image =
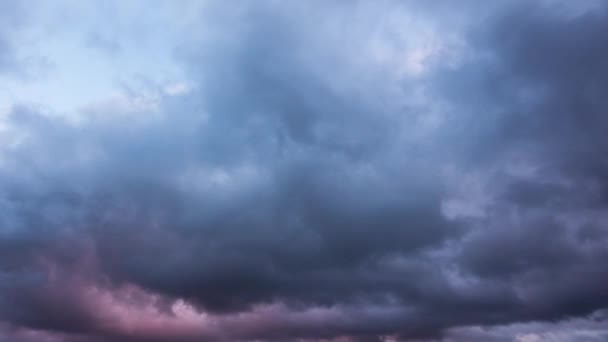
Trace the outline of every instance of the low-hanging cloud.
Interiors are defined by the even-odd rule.
[[[381,2],[244,2],[236,4],[210,2],[192,16],[185,35],[174,42],[174,57],[189,80],[169,88],[142,81],[106,102],[93,103],[66,117],[29,103],[16,103],[2,119],[0,181],[0,341],[190,341],[301,340],[337,341],[444,340],[533,340],[554,332],[566,340],[565,328],[595,329],[608,302],[607,233],[605,221],[607,179],[604,138],[607,82],[606,7],[601,4],[585,8],[554,2],[445,3]],[[110,37],[121,48],[106,59],[129,53],[130,38]],[[589,340],[606,336],[599,328]]]

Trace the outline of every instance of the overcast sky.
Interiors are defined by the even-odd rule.
[[[0,0],[0,342],[312,342],[433,341],[456,342],[600,342],[608,340],[608,4],[601,0],[461,0],[306,0],[154,1]]]

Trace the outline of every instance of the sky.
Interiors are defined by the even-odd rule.
[[[98,0],[0,0],[0,342],[382,342],[571,342],[608,341],[608,39],[608,2],[597,0],[435,0],[233,0]]]

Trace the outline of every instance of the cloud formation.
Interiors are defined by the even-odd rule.
[[[560,1],[441,2],[385,1],[348,2],[184,2],[184,8],[168,5],[144,10],[145,4],[71,7],[83,13],[117,13],[116,23],[133,22],[117,31],[71,19],[59,30],[47,33],[61,47],[40,56],[59,66],[91,57],[91,83],[107,81],[93,66],[111,62],[117,70],[128,70],[139,57],[138,73],[118,80],[117,91],[68,112],[32,101],[14,101],[0,120],[0,341],[96,342],[101,341],[472,341],[603,340],[608,291],[606,204],[608,185],[606,121],[608,78],[608,47],[605,38],[608,9],[602,2],[575,5]],[[35,32],[56,19],[43,4],[33,8],[24,32]],[[151,50],[158,62],[170,56],[173,64],[147,69],[146,55]],[[83,80],[58,66],[48,77]],[[17,48],[0,46],[0,63]],[[86,26],[81,36],[72,37],[66,28]],[[97,97],[103,90],[92,84],[85,97]],[[153,31],[157,40],[142,37]]]

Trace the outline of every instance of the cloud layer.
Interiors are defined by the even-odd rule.
[[[165,4],[147,10],[146,4],[64,5],[69,10],[59,29],[42,33],[58,16],[42,1],[20,11],[21,23],[0,27],[0,78],[17,93],[0,119],[0,341],[68,342],[126,341],[399,341],[403,340],[486,341],[599,341],[606,338],[608,230],[605,224],[608,194],[607,130],[608,46],[603,33],[607,32],[608,8],[601,2],[576,3],[557,1],[454,2],[387,1],[346,2],[184,2],[183,8]],[[90,89],[72,89],[92,101],[70,107],[64,102],[40,103],[56,78],[59,85],[91,83]],[[18,81],[5,70],[38,70],[13,55],[48,61],[47,72]],[[110,82],[95,66],[123,75],[110,95],[96,83]],[[58,47],[40,52],[27,50],[26,41],[40,42],[48,37]],[[106,15],[116,22],[112,29],[101,20],[86,22],[73,13]]]

